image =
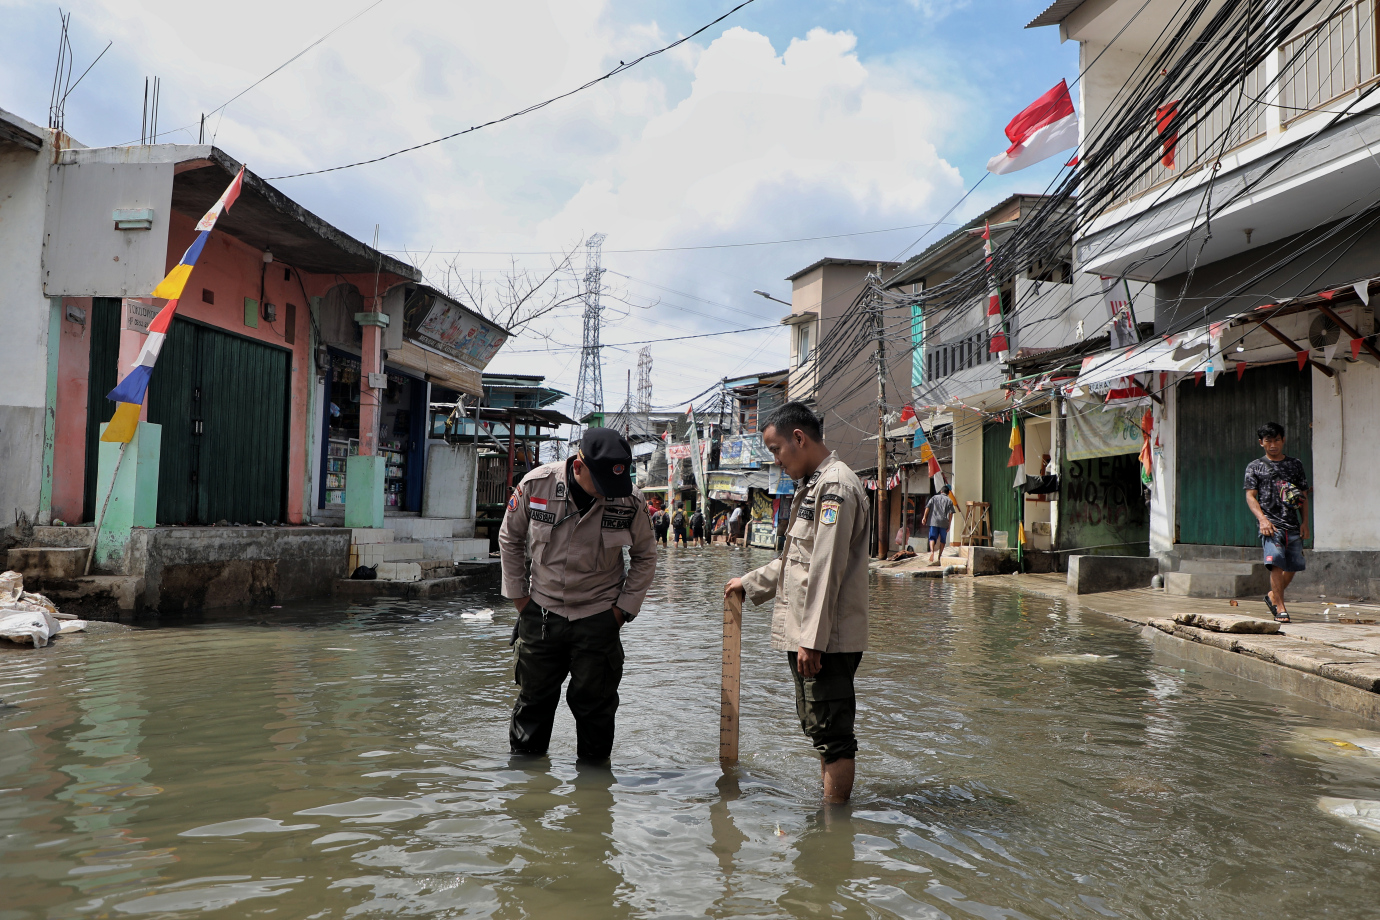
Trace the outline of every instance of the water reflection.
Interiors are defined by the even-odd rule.
[[[263,611],[127,635],[67,637],[47,650],[0,653],[0,920],[22,917],[373,916],[593,917],[1139,917],[1370,916],[1380,872],[1380,733],[1340,714],[1157,654],[1125,626],[969,581],[879,579],[874,587],[872,645],[859,672],[859,780],[852,807],[819,807],[818,761],[798,731],[786,663],[769,648],[768,612],[750,609],[744,619],[742,764],[726,775],[717,767],[719,589],[726,577],[762,560],[756,553],[670,550],[643,616],[623,635],[629,659],[612,770],[576,768],[572,719],[558,716],[550,759],[510,760],[505,747],[513,692],[508,609],[493,596],[410,603],[296,605],[270,625]],[[460,617],[483,606],[500,611],[492,622]]]

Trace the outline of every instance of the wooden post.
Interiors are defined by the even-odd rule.
[[[739,754],[739,715],[741,660],[742,595],[735,592],[727,595],[724,601],[721,692],[720,754],[721,765],[727,767],[737,763]]]

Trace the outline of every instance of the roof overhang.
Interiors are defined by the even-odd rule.
[[[1056,0],[1026,25],[1027,29],[1059,24],[1082,5],[1087,0]]]
[[[8,111],[0,108],[0,144],[11,144],[38,153],[42,148],[44,142],[43,129]]]

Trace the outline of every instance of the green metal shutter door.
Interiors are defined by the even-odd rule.
[[[163,425],[163,459],[160,470],[159,522],[213,524],[221,520],[246,523],[281,521],[285,500],[289,352],[183,319],[176,319],[150,385],[150,419]]]
[[[197,478],[200,440],[194,433],[198,371],[198,325],[174,318],[151,377],[147,399],[149,422],[162,425],[157,520],[159,524],[189,524],[197,522]]]
[[[202,338],[202,370],[205,435],[203,440],[202,519],[209,523],[225,519],[245,523],[279,521],[282,517],[287,449],[286,440],[288,353],[274,347],[207,329]]]
[[[1178,543],[1247,546],[1258,545],[1258,524],[1245,503],[1243,480],[1246,464],[1263,454],[1255,437],[1256,426],[1268,421],[1277,421],[1286,429],[1286,453],[1300,459],[1312,479],[1311,428],[1311,369],[1300,371],[1293,362],[1247,369],[1239,382],[1234,373],[1220,374],[1213,388],[1187,380],[1179,384],[1177,396],[1177,473]]]
[[[96,507],[100,426],[110,420],[116,405],[105,397],[117,384],[121,301],[117,298],[94,298],[88,318],[89,342],[89,357],[83,514],[82,521],[94,521],[97,511]]]
[[[1016,546],[1018,525],[1022,517],[1022,496],[1013,488],[1015,469],[1007,467],[1011,452],[1009,445],[1011,426],[1001,423],[987,423],[983,429],[983,479],[982,500],[989,503],[993,531],[1004,531],[1008,533],[1009,546]]]

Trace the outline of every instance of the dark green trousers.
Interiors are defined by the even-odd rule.
[[[612,610],[572,621],[531,604],[518,616],[515,679],[519,689],[510,724],[510,747],[513,753],[535,755],[546,754],[564,680],[570,676],[566,699],[576,722],[578,760],[601,763],[609,758],[615,733],[615,715],[619,702],[618,687],[622,677],[624,657],[617,621]]]
[[[813,678],[803,678],[798,669],[798,652],[788,652],[787,657],[794,683],[797,712],[803,731],[826,763],[856,756],[857,742],[854,731],[856,712],[854,678],[864,653],[822,653],[820,672]]]

